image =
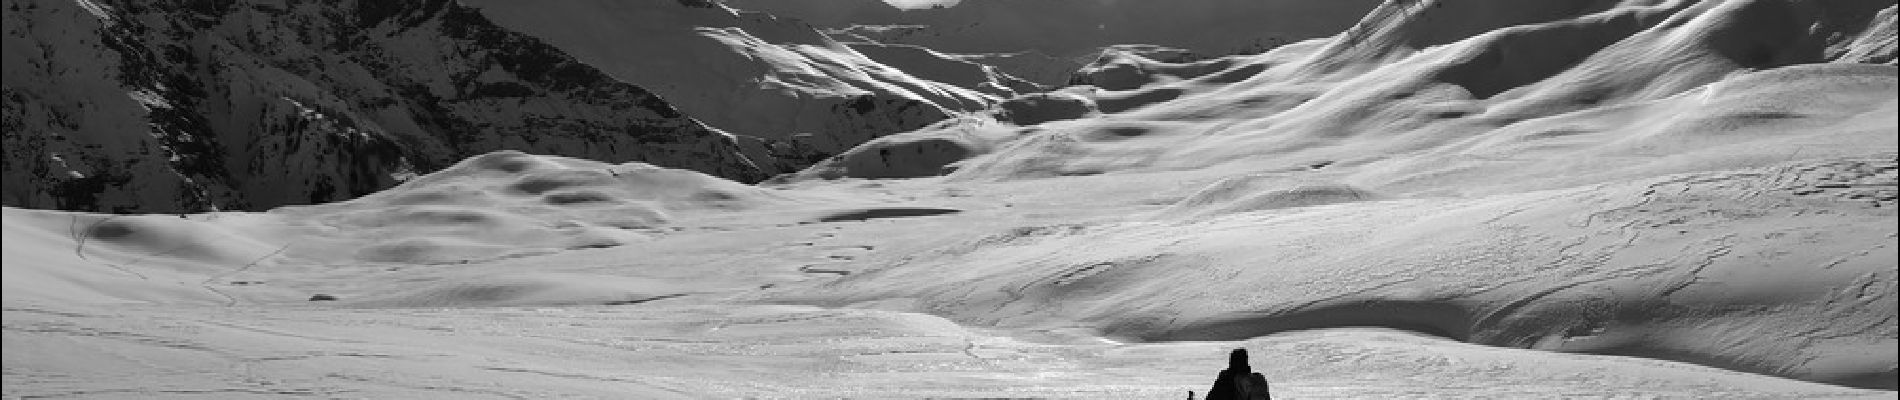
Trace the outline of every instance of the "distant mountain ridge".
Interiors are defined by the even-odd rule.
[[[876,136],[918,128],[957,113],[979,110],[1023,88],[998,75],[972,76],[973,89],[915,78],[830,40],[802,23],[731,10],[709,1],[569,2],[531,5],[542,15],[511,8],[527,4],[437,0],[353,1],[330,3],[8,0],[5,6],[4,141],[3,205],[122,213],[255,209],[352,199],[477,154],[506,149],[615,162],[639,161],[748,182],[796,170]],[[557,24],[537,24],[536,17],[553,17]]]
[[[554,2],[527,2],[500,0],[468,0],[471,5],[502,26],[541,38],[614,77],[652,90],[686,112],[712,126],[741,136],[763,168],[776,172],[792,172],[871,138],[921,127],[957,114],[981,110],[1017,92],[1038,89],[1014,83],[1014,78],[982,70],[980,66],[921,52],[898,54],[868,48],[865,53],[830,38],[803,22],[763,13],[735,10],[710,2],[678,2],[671,0],[585,0]],[[885,59],[909,64],[900,66],[882,64]],[[957,80],[953,82],[933,81],[922,76]]]
[[[1271,168],[1307,168],[1301,163],[1347,159],[1418,164],[1392,170],[1378,181],[1431,182],[1419,170],[1503,168],[1529,174],[1524,163],[1507,168],[1484,161],[1453,169],[1425,154],[1473,151],[1472,145],[1504,145],[1512,140],[1480,141],[1476,137],[1562,131],[1565,145],[1533,148],[1585,150],[1583,138],[1594,137],[1605,158],[1648,148],[1707,151],[1647,130],[1661,127],[1641,124],[1568,126],[1572,113],[1623,113],[1646,107],[1684,107],[1688,112],[1659,114],[1689,124],[1700,118],[1753,127],[1822,117],[1783,110],[1775,118],[1732,117],[1706,104],[1715,94],[1693,99],[1685,93],[1716,88],[1728,80],[1806,64],[1877,64],[1873,66],[1810,66],[1778,76],[1812,78],[1815,83],[1880,75],[1895,64],[1895,4],[1882,1],[1668,1],[1640,4],[1587,0],[1535,3],[1489,0],[1441,1],[1393,0],[1370,12],[1354,26],[1331,37],[1300,42],[1260,54],[1199,59],[1162,46],[1116,46],[1073,76],[1073,87],[1005,103],[992,120],[977,119],[879,138],[800,174],[815,177],[886,177],[948,174],[951,178],[984,180],[1136,170],[1194,169],[1227,162],[1280,160]],[[1892,118],[1876,112],[1850,117],[1876,128],[1852,131],[1868,140],[1892,140],[1879,134]],[[1803,146],[1807,155],[1845,143],[1850,135],[1820,135]],[[1567,157],[1553,157],[1547,172],[1582,173],[1559,167]],[[1858,109],[1858,105],[1829,108],[1829,113]],[[911,153],[930,155],[899,158],[878,155]],[[1637,136],[1620,140],[1610,131]]]

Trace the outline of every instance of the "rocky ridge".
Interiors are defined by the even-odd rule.
[[[322,4],[256,2],[69,2],[22,0],[7,3],[4,109],[6,206],[123,212],[169,212],[263,208],[348,199],[391,186],[409,176],[439,168],[469,156],[506,148],[617,161],[650,161],[744,181],[762,179],[766,174],[743,155],[733,139],[687,116],[647,90],[612,78],[533,37],[497,27],[475,11],[452,1],[358,2]]]

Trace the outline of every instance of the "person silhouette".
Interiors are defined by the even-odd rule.
[[[1228,367],[1220,372],[1214,385],[1209,391],[1205,400],[1270,400],[1269,387],[1263,375],[1252,371],[1248,361],[1246,349],[1234,349],[1230,354]]]

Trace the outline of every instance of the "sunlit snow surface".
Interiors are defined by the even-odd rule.
[[[870,141],[800,173],[753,186],[681,169],[505,151],[483,154],[360,199],[250,213],[112,215],[4,209],[5,396],[114,398],[311,396],[360,398],[892,398],[959,397],[1174,398],[1206,391],[1232,348],[1246,347],[1277,398],[1894,398],[1897,324],[1896,131],[1892,3],[1728,1],[1387,3],[1359,20],[1347,33],[1255,54],[1192,60],[1157,45],[1113,47],[1076,74],[1090,85],[1004,100],[995,108]],[[757,57],[797,61],[841,49],[761,46]],[[747,44],[756,36],[707,31],[723,43]]]

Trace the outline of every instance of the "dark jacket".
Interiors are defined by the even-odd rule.
[[[1269,387],[1263,375],[1252,372],[1247,360],[1247,355],[1245,349],[1236,349],[1231,353],[1228,368],[1220,372],[1214,385],[1209,391],[1205,400],[1270,400]]]

